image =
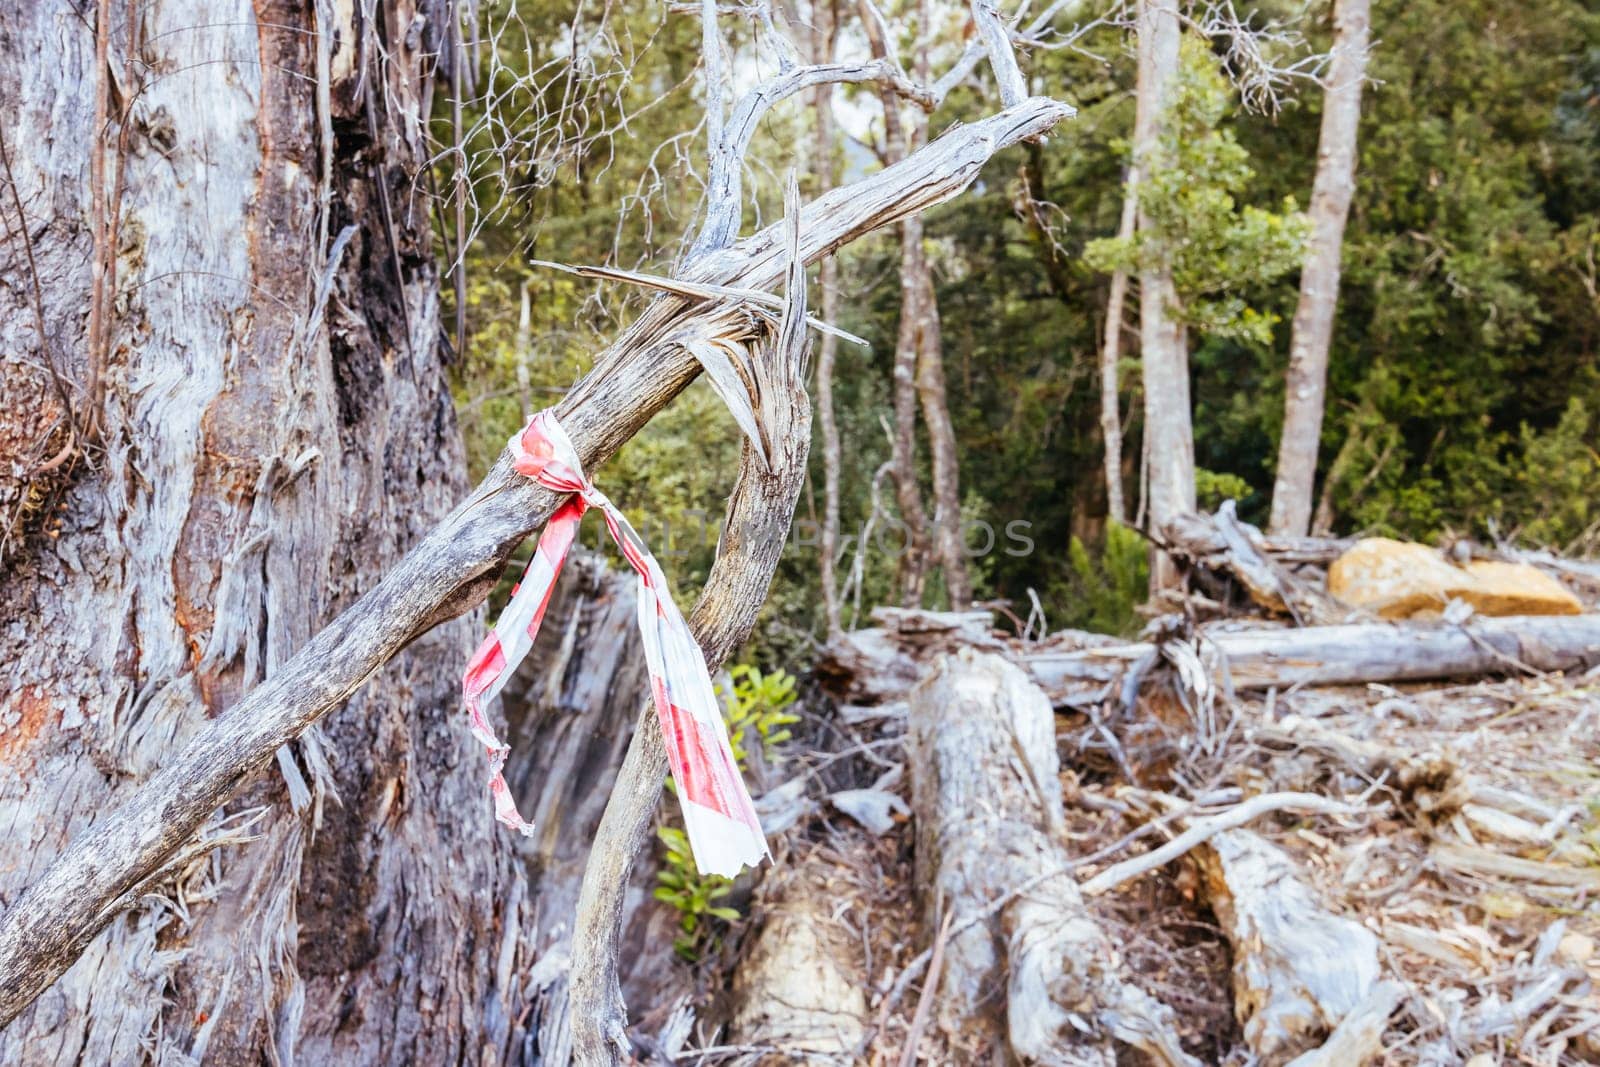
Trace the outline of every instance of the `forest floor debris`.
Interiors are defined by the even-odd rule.
[[[1153,1003],[1166,1004],[1184,1053],[1207,1064],[1525,1064],[1536,1067],[1600,1063],[1600,672],[1532,674],[1458,682],[1289,687],[1208,695],[1205,709],[1181,665],[1163,659],[1145,666],[1135,714],[1118,718],[1119,692],[1099,704],[1056,709],[1061,795],[1056,841],[1080,890],[1120,865],[1139,869],[1081,901],[1114,950],[1118,972]],[[862,966],[867,1023],[857,1049],[821,1056],[779,1043],[723,1047],[703,1062],[983,1063],[1004,1041],[1004,1031],[940,1025],[938,1009],[917,1021],[938,939],[915,887],[911,825],[899,811],[886,812],[895,828],[879,837],[835,806],[815,805],[789,834],[790,859],[826,849],[834,874],[822,894]],[[910,797],[909,783],[883,768],[913,756],[893,743],[906,730],[908,686],[948,653],[967,646],[1025,661],[1028,651],[971,616],[885,612],[880,626],[817,672],[843,701],[832,719],[836,748],[856,751],[829,764],[821,792],[870,787]],[[1273,948],[1262,914],[1303,939],[1321,929],[1352,961],[1337,995],[1294,986],[1331,981],[1328,952]],[[1222,889],[1240,863],[1252,865],[1257,918],[1246,924]],[[1051,638],[1051,649],[1101,644],[1091,636]],[[1275,805],[1278,793],[1321,798],[1321,805]],[[1221,816],[1230,828],[1181,840],[1187,828],[1208,826]],[[987,1008],[1004,1020],[1004,982]],[[1150,1062],[1123,1043],[1118,1062]],[[1178,840],[1178,855],[1139,861]],[[744,945],[760,944],[760,929],[745,932]]]

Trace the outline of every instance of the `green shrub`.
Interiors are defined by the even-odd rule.
[[[1095,559],[1079,537],[1072,537],[1069,548],[1070,573],[1063,588],[1054,600],[1066,599],[1067,607],[1061,622],[1067,627],[1125,636],[1136,634],[1144,622],[1136,610],[1146,597],[1148,586],[1148,550],[1144,539],[1131,528],[1113,522],[1107,524],[1105,541]]]
[[[671,827],[658,828],[657,837],[667,849],[662,868],[658,873],[654,897],[678,910],[681,933],[673,940],[676,953],[688,962],[697,962],[709,941],[716,937],[716,921],[733,922],[742,917],[737,909],[715,903],[731,892],[732,880],[718,875],[703,875],[698,871],[685,831]],[[724,708],[734,758],[741,772],[747,770],[751,744],[759,744],[764,760],[773,761],[776,748],[793,736],[787,727],[799,721],[800,717],[782,710],[796,701],[796,677],[780,669],[766,674],[751,664],[738,664],[728,670],[732,683],[730,706]],[[670,777],[666,788],[676,790]]]
[[[657,885],[653,896],[679,911],[680,934],[674,938],[674,949],[681,958],[692,963],[697,961],[708,938],[715,935],[711,920],[737,921],[741,916],[737,909],[715,903],[732,892],[732,880],[722,876],[701,874],[696,866],[686,833],[678,828],[662,827],[657,830],[657,836],[667,850],[663,867],[657,874]]]

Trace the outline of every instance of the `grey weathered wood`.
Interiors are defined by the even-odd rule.
[[[1193,513],[1177,516],[1162,529],[1162,540],[1173,556],[1212,571],[1226,573],[1238,581],[1255,605],[1269,612],[1291,615],[1298,624],[1327,624],[1346,621],[1355,613],[1324,591],[1320,578],[1311,583],[1297,578],[1267,551],[1267,541],[1256,528],[1238,520],[1235,500],[1224,501],[1215,514]]]
[[[1513,617],[1478,619],[1465,624],[1380,623],[1206,633],[1205,639],[1219,652],[1232,685],[1239,689],[1286,688],[1295,684],[1334,685],[1427,680],[1518,672],[1520,666],[1542,671],[1578,671],[1600,664],[1600,614],[1558,617]],[[1144,642],[1064,653],[1041,653],[1021,657],[1035,678],[1059,703],[1074,704],[1097,699],[1105,686],[1116,683],[1154,647]]]
[[[556,495],[516,477],[504,455],[484,481],[387,572],[385,577],[220,717],[206,724],[131,795],[76,836],[0,919],[0,1021],[9,1020],[64,970],[98,931],[147,884],[208,819],[287,743],[362,686],[391,658],[432,628],[482,601],[510,551],[543,522],[560,502]],[[809,263],[864,234],[960,193],[994,152],[1023,138],[1041,134],[1072,112],[1065,104],[1033,97],[996,115],[953,130],[893,167],[823,195],[804,209],[800,222],[801,256]],[[670,297],[656,302],[606,351],[556,409],[588,470],[593,471],[693,379],[699,364],[673,336],[699,322],[713,321],[726,330],[725,311]],[[781,224],[697,261],[690,280],[770,289],[782,276],[786,258]],[[753,321],[734,342],[753,338]]]
[[[1348,1016],[1364,1008],[1379,978],[1378,940],[1362,923],[1328,912],[1299,878],[1288,854],[1250,831],[1232,830],[1215,836],[1199,853],[1208,899],[1233,949],[1234,1007],[1248,1045],[1266,1067],[1276,1067],[1323,1042]]]
[[[1055,1065],[1109,1065],[1117,1062],[1113,1039],[1138,1046],[1160,1063],[1198,1064],[1177,1045],[1170,1010],[1119,978],[1112,946],[1087,909],[1069,870],[1071,857],[1062,841],[1062,798],[1052,709],[1044,693],[1007,659],[967,649],[944,659],[911,694],[907,753],[916,823],[916,878],[930,936],[941,927],[941,909],[954,912],[938,992],[941,1024],[960,1033],[993,1025],[1002,1010],[1007,1044],[1022,1062]],[[1097,1033],[1084,1034],[1079,1023],[1095,1025]],[[993,993],[1003,985],[1003,1004]]]
[[[1363,1002],[1340,1022],[1324,1044],[1295,1058],[1287,1067],[1365,1067],[1383,1053],[1383,1038],[1390,1017],[1406,991],[1398,982],[1384,981],[1374,984]]]
[[[762,1062],[848,1066],[860,1062],[869,1019],[866,991],[869,982],[859,936],[837,916],[836,860],[823,850],[815,850],[764,878],[759,891],[761,926],[733,976],[734,1011],[729,1033],[732,1043],[779,1048],[778,1057]]]

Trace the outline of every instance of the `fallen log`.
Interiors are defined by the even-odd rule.
[[[547,520],[564,498],[517,476],[505,453],[480,486],[384,578],[243,699],[206,727],[123,804],[77,836],[36,882],[0,916],[0,1026],[7,1022],[71,964],[100,929],[161,878],[165,864],[190,842],[209,817],[273,760],[275,753],[361,686],[372,674],[423,632],[482,603],[512,550]],[[701,364],[683,340],[694,330],[714,329],[732,345],[754,340],[761,330],[753,318],[745,335],[727,337],[728,305],[670,297],[657,300],[595,363],[595,369],[569,392],[556,410],[587,471],[595,470],[697,376]],[[897,164],[851,185],[832,190],[805,207],[800,225],[802,258],[811,264],[862,235],[926,209],[966,189],[995,151],[1048,130],[1073,110],[1047,98],[1030,98],[982,121],[957,127]],[[779,222],[729,248],[696,261],[689,280],[750,289],[771,289],[787,268],[786,224]]]
[[[947,658],[911,693],[908,759],[916,821],[917,882],[929,932],[947,929],[937,1003],[939,1023],[951,1034],[992,1026],[996,987],[1004,987],[1004,1035],[1012,1053],[1022,1062],[1052,1065],[1115,1064],[1115,1040],[1140,1048],[1160,1064],[1197,1064],[1177,1045],[1171,1010],[1121,979],[1114,949],[1089,912],[1069,871],[1071,858],[1061,841],[1062,801],[1052,708],[1045,696],[1015,665],[1000,657],[967,649]]]
[[[795,865],[768,877],[760,888],[764,921],[751,950],[735,972],[733,992],[736,1003],[730,1034],[737,1044],[778,1049],[774,1058],[762,1062],[855,1064],[867,1036],[868,1014],[865,967],[859,941],[834,917],[835,897],[830,885],[836,874],[825,854],[816,851]]]
[[[1361,924],[1329,913],[1317,901],[1311,889],[1297,877],[1291,857],[1251,831],[1235,830],[1217,835],[1198,853],[1207,897],[1234,951],[1234,1005],[1246,1042],[1265,1067],[1277,1067],[1324,1042],[1350,1015],[1365,1007],[1379,977],[1378,939]],[[1364,1034],[1366,1024],[1349,1028]]]
[[[1338,685],[1431,680],[1523,672],[1582,671],[1600,664],[1600,614],[1573,616],[1510,617],[1474,620],[1467,623],[1374,623],[1316,627],[1204,632],[1200,639],[1218,652],[1217,683],[1239,689],[1287,688],[1297,685]],[[1025,653],[1020,659],[1058,706],[1081,706],[1109,699],[1131,667],[1156,650],[1153,644],[1143,642],[1068,652]]]
[[[988,611],[941,612],[879,607],[870,614],[877,626],[838,635],[825,646],[813,667],[814,677],[840,701],[850,705],[873,705],[900,699],[922,678],[928,664],[943,653],[953,653],[964,647],[1004,652],[1008,645],[993,634],[994,615]]]

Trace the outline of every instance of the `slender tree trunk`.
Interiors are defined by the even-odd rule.
[[[963,542],[958,458],[953,425],[949,414],[943,366],[941,324],[930,265],[919,240],[915,268],[919,293],[916,301],[918,354],[916,386],[929,439],[935,511],[933,518],[933,547],[942,568],[950,610],[964,610],[971,603],[973,594]]]
[[[922,229],[920,217],[910,217],[900,224],[901,252],[900,276],[901,308],[892,372],[893,424],[890,465],[904,537],[897,569],[902,604],[909,607],[921,605],[928,555],[927,519],[922,503],[915,459],[915,428],[918,403],[916,373],[919,352],[916,326],[919,285],[915,266],[922,253]],[[884,117],[883,163],[887,166],[904,158],[914,149],[913,130],[904,130],[899,111],[900,101],[890,86],[879,88]],[[874,58],[887,58],[889,42],[884,39],[877,17],[866,9],[861,20]]]
[[[10,906],[87,825],[120,803],[203,726],[264,679],[368,586],[465,493],[463,450],[441,364],[438,286],[425,207],[409,199],[426,151],[418,119],[430,110],[428,71],[454,16],[445,2],[385,4],[376,24],[363,22],[357,5],[177,1],[132,7],[142,45],[130,56],[128,6],[101,5],[106,61],[97,60],[94,19],[63,0],[0,0],[0,120],[31,247],[25,249],[9,198],[0,202],[0,276],[0,342],[0,384],[0,396],[27,395],[43,332],[69,383],[91,380],[84,324],[97,252],[86,218],[105,216],[111,259],[98,450],[78,464],[50,511],[20,520],[0,584],[0,833],[11,846],[0,869],[0,907]],[[252,843],[217,849],[156,884],[94,939],[75,965],[0,1033],[0,1060],[8,1064],[202,1062],[437,1063],[509,1057],[521,1004],[523,875],[485,809],[474,744],[456,720],[457,676],[475,627],[465,619],[427,633],[215,815],[214,834],[256,811]],[[15,470],[44,424],[19,405],[0,413],[0,470]],[[114,77],[107,128],[96,129],[91,84]],[[67,391],[81,419],[89,390]]]
[[[1335,39],[1321,125],[1318,160],[1310,208],[1313,229],[1302,274],[1299,301],[1293,322],[1286,388],[1286,407],[1270,516],[1271,533],[1293,536],[1305,536],[1310,521],[1321,428],[1324,415],[1328,359],[1340,281],[1342,239],[1355,184],[1356,154],[1361,92],[1368,58],[1370,0],[1336,0],[1334,13]]]
[[[1104,471],[1107,493],[1109,519],[1122,525],[1127,522],[1122,470],[1122,431],[1119,402],[1119,366],[1125,302],[1129,279],[1126,271],[1114,271],[1111,279],[1099,366],[1100,384],[1100,421],[1104,444]],[[1137,213],[1138,169],[1133,166],[1128,169],[1118,235],[1125,242],[1134,235]]]
[[[1170,266],[1162,262],[1140,271],[1141,355],[1144,379],[1145,433],[1148,444],[1148,519],[1152,529],[1159,530],[1174,517],[1196,509],[1193,442],[1186,330],[1177,317],[1179,304]],[[1142,0],[1138,25],[1139,79],[1134,152],[1135,164],[1143,174],[1155,174],[1165,165],[1161,142],[1180,60],[1180,24],[1177,0]],[[1177,576],[1169,558],[1157,552],[1151,570],[1151,589],[1169,588]],[[1137,221],[1142,230],[1150,225],[1142,210]]]
[[[915,429],[918,399],[916,373],[919,351],[917,323],[921,290],[916,266],[922,254],[922,226],[920,217],[913,217],[900,224],[901,250],[900,280],[901,309],[893,367],[893,394],[894,428],[891,450],[891,462],[900,519],[905,529],[899,574],[902,604],[909,607],[921,605],[929,553],[927,523],[917,474]]]
[[[839,588],[835,568],[839,540],[841,443],[834,409],[833,380],[838,338],[827,332],[818,343],[816,389],[816,405],[820,430],[824,485],[823,518],[819,535],[820,573],[825,631],[830,639],[842,632]],[[813,170],[816,176],[818,196],[833,187],[836,181],[834,167],[835,137],[832,86],[819,86],[815,92],[816,123]],[[832,0],[819,0],[814,5],[812,34],[813,62],[826,63],[832,58],[836,21]],[[830,254],[819,266],[820,313],[823,321],[833,323],[838,312],[837,258]]]
[[[962,610],[971,603],[973,594],[963,540],[958,453],[948,406],[943,366],[941,324],[931,266],[922,244],[920,220],[913,274],[919,291],[916,303],[917,348],[917,389],[929,438],[934,500],[933,547],[941,565],[950,609]],[[933,82],[929,51],[932,37],[933,9],[930,0],[919,0],[918,43],[913,72],[918,82],[925,85]],[[928,141],[928,116],[919,110],[908,150]]]
[[[519,291],[519,320],[514,342],[515,348],[515,379],[522,420],[526,423],[533,415],[531,384],[532,341],[531,322],[531,296],[528,282],[525,278],[521,283]]]

